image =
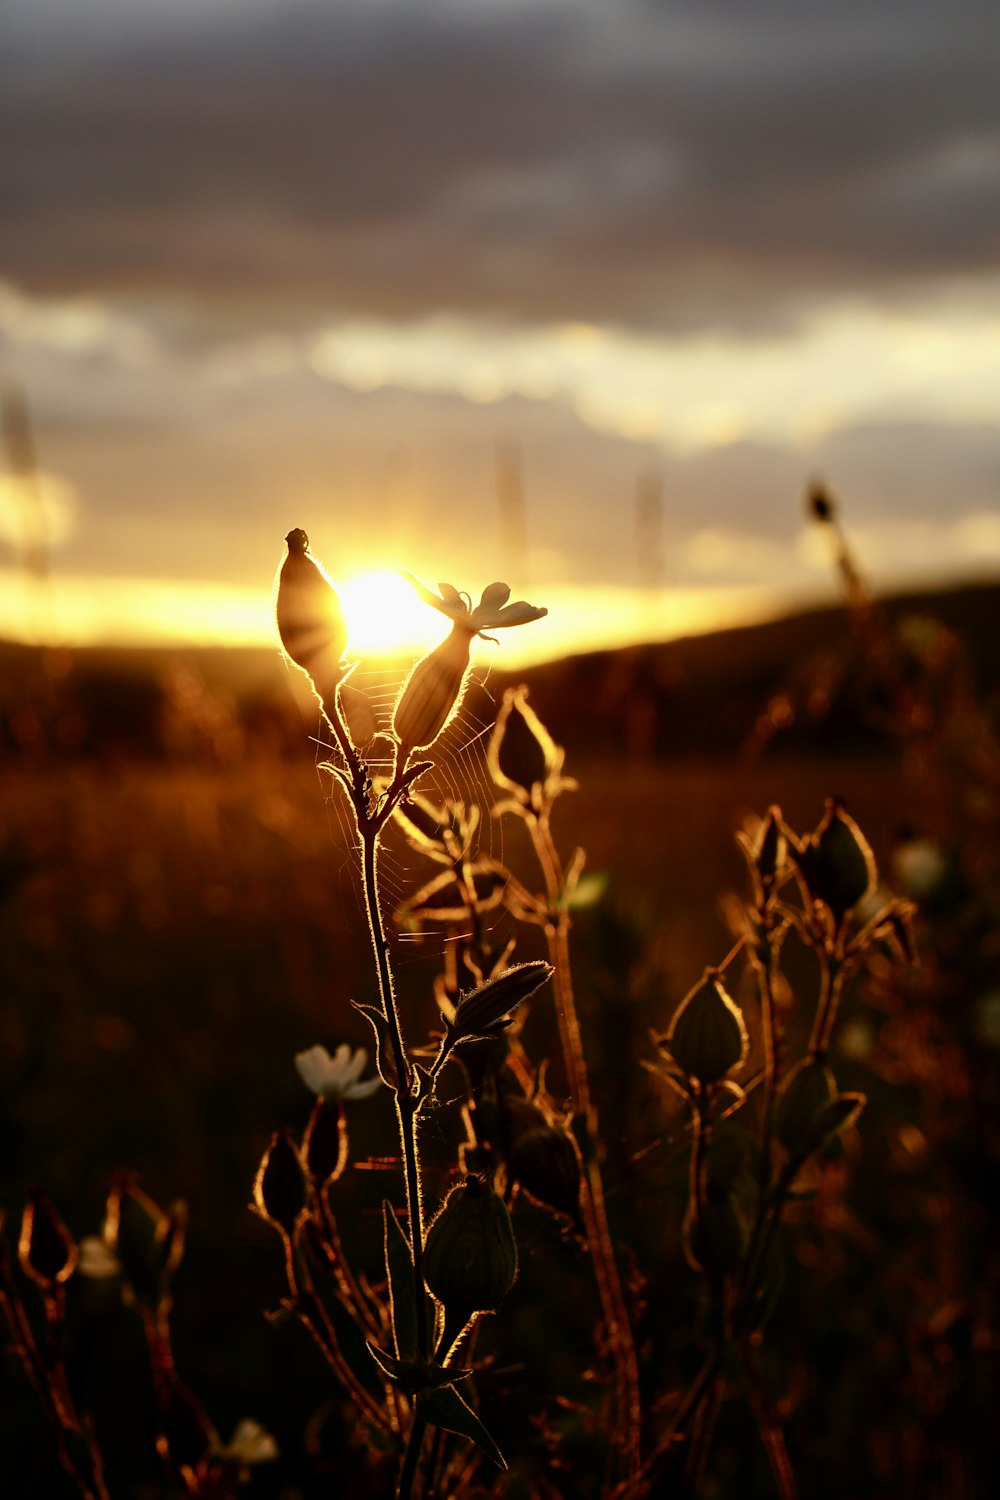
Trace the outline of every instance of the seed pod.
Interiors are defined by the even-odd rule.
[[[424,1274],[427,1287],[439,1302],[465,1320],[476,1312],[494,1311],[513,1286],[518,1266],[516,1244],[508,1210],[502,1199],[477,1177],[468,1177],[463,1184],[454,1187],[427,1231],[424,1249]]]
[[[826,904],[839,926],[847,913],[874,889],[877,878],[874,856],[858,825],[845,811],[837,799],[829,799],[823,820],[798,853],[798,862],[810,896]]]
[[[683,1073],[703,1085],[715,1084],[740,1065],[746,1059],[749,1043],[743,1018],[715,972],[709,969],[683,1000],[674,1017],[666,1037],[660,1044],[670,1055]]]
[[[511,1178],[543,1205],[569,1218],[578,1230],[582,1230],[580,1207],[581,1170],[579,1158],[574,1142],[566,1132],[546,1122],[518,1133],[511,1145],[508,1160],[508,1168]]]
[[[54,1291],[55,1285],[66,1282],[75,1270],[79,1256],[75,1241],[53,1205],[41,1191],[35,1191],[30,1195],[24,1210],[18,1246],[19,1259],[23,1270],[39,1287],[48,1292]]]
[[[342,660],[347,642],[347,632],[338,597],[330,581],[308,552],[308,536],[300,527],[289,532],[286,538],[288,553],[280,570],[276,607],[277,626],[282,645],[289,658],[307,672],[321,698],[331,697],[345,671]]]
[[[254,1186],[255,1204],[261,1215],[290,1238],[294,1235],[305,1208],[306,1186],[299,1154],[286,1132],[274,1133],[271,1143],[260,1164]]]
[[[442,644],[415,664],[403,686],[394,711],[393,729],[403,754],[429,747],[440,735],[459,705],[469,665],[470,650],[473,633],[457,622]]]

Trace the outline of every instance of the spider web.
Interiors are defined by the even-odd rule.
[[[433,760],[433,766],[421,775],[413,789],[437,806],[461,803],[464,807],[479,806],[481,816],[470,853],[503,861],[503,821],[490,815],[497,794],[486,760],[498,705],[489,687],[489,665],[472,668],[460,707],[429,752],[419,752],[415,758]],[[355,745],[374,779],[390,777],[394,746],[390,731],[395,703],[409,667],[361,663],[340,690],[341,708]],[[394,818],[384,828],[379,847],[379,883],[383,913],[396,940],[400,962],[408,962],[404,949],[419,945],[412,959],[443,951],[446,932],[442,924],[430,924],[418,932],[400,932],[392,922],[392,915],[417,889],[444,869],[413,848]],[[345,851],[339,872],[342,887],[360,916],[364,916],[359,840],[347,794],[334,776],[320,770],[336,846]],[[317,764],[345,765],[339,748],[330,742],[325,723],[317,743]],[[490,933],[513,931],[514,921],[501,905],[484,915]]]

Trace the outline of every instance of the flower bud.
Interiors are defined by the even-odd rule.
[[[811,485],[806,495],[806,508],[813,519],[821,523],[832,523],[835,518],[835,507],[834,502],[825,488],[821,483],[817,482]]]
[[[274,1133],[271,1143],[260,1164],[254,1186],[255,1205],[261,1215],[290,1238],[294,1235],[305,1208],[306,1186],[299,1154],[286,1132]]]
[[[454,1187],[427,1231],[423,1263],[426,1285],[436,1299],[450,1311],[455,1309],[460,1317],[495,1310],[513,1286],[518,1267],[517,1250],[509,1213],[501,1197],[476,1177],[468,1177],[463,1184]]]
[[[508,1158],[508,1168],[511,1178],[541,1204],[569,1218],[578,1230],[582,1229],[580,1210],[581,1167],[578,1154],[572,1138],[564,1131],[546,1122],[518,1132],[511,1145]]]
[[[53,1205],[43,1193],[36,1191],[31,1194],[24,1210],[18,1247],[19,1260],[23,1270],[39,1287],[48,1292],[69,1279],[77,1265],[78,1251],[75,1241]]]
[[[457,622],[443,643],[415,664],[403,686],[394,711],[393,730],[401,748],[402,756],[430,746],[438,737],[452,717],[460,701],[469,665],[470,650],[473,633]]]
[[[749,1044],[745,1025],[741,1014],[714,971],[706,970],[701,982],[691,990],[681,1003],[661,1044],[684,1074],[703,1085],[715,1084],[745,1061]]]
[[[527,690],[524,686],[506,691],[489,747],[488,762],[494,781],[501,787],[513,793],[519,802],[539,810],[545,785],[561,771],[564,753],[554,742],[542,722],[527,703]]]
[[[314,1107],[303,1138],[303,1156],[309,1175],[315,1183],[323,1186],[340,1176],[346,1164],[348,1151],[348,1138],[346,1112],[341,1100],[329,1101],[320,1097]]]
[[[777,1138],[794,1159],[803,1159],[824,1149],[835,1137],[858,1117],[865,1102],[864,1095],[852,1093],[838,1095],[834,1077],[830,1069],[818,1060],[805,1059],[794,1068],[785,1081],[776,1101],[775,1130]]]
[[[488,1037],[505,1028],[513,1011],[547,981],[553,973],[552,965],[538,960],[518,964],[503,970],[460,998],[450,1021],[442,1014],[453,1045],[465,1040]]]
[[[163,1279],[179,1260],[183,1248],[184,1212],[166,1217],[157,1205],[139,1186],[131,1175],[123,1172],[115,1175],[108,1199],[104,1238],[108,1247],[120,1263],[124,1279],[138,1300],[154,1307],[158,1302],[163,1288]]]
[[[289,532],[286,538],[288,553],[280,570],[276,606],[277,627],[282,645],[288,657],[307,673],[322,698],[331,696],[344,673],[342,658],[347,642],[347,632],[338,597],[330,581],[308,552],[308,536],[300,527]]]
[[[846,914],[874,889],[877,877],[874,856],[858,825],[844,810],[837,799],[829,799],[823,820],[798,853],[798,863],[810,896],[826,904],[839,926]]]

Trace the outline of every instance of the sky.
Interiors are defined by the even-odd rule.
[[[271,583],[287,529],[300,525],[351,603],[363,647],[436,628],[397,580],[400,568],[477,593],[497,576],[551,615],[502,645],[510,660],[733,623],[834,595],[828,554],[803,522],[802,491],[816,477],[832,486],[868,573],[885,589],[1000,576],[1000,10],[990,2],[760,0],[14,0],[0,11],[0,378],[28,399],[39,473],[30,487],[0,466],[0,634],[78,639],[269,640]],[[47,587],[25,566],[45,545]]]

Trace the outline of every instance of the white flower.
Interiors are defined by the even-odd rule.
[[[352,1054],[348,1044],[341,1044],[332,1058],[324,1046],[317,1045],[296,1055],[295,1065],[306,1086],[319,1097],[328,1101],[343,1099],[357,1100],[370,1096],[382,1085],[378,1076],[363,1082],[358,1081],[368,1062],[368,1052],[362,1047]]]
[[[106,1279],[119,1275],[122,1270],[121,1262],[105,1236],[86,1236],[80,1241],[78,1269],[80,1275],[94,1279]]]
[[[509,627],[534,621],[548,614],[547,608],[533,606],[524,601],[508,602],[511,591],[509,586],[502,582],[493,582],[483,590],[479,605],[473,608],[469,596],[460,592],[449,583],[439,582],[439,594],[435,594],[411,574],[404,571],[403,576],[413,586],[426,603],[438,610],[471,635],[479,634],[486,630]]]
[[[245,1418],[240,1421],[235,1429],[228,1445],[219,1450],[219,1456],[246,1465],[251,1465],[274,1461],[279,1455],[278,1445],[272,1435],[257,1422],[249,1418]]]

